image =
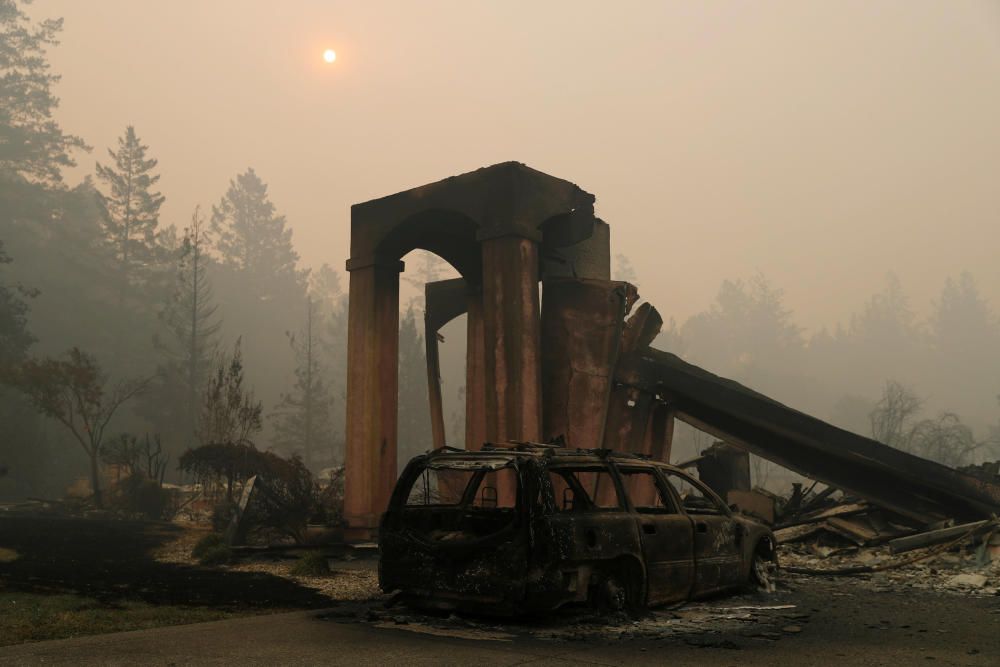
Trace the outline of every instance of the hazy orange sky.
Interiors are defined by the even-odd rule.
[[[37,0],[28,8],[33,17],[66,17],[62,44],[50,53],[54,69],[61,74],[59,121],[96,147],[69,176],[77,182],[131,122],[160,161],[163,222],[185,225],[194,206],[216,204],[233,175],[251,165],[270,186],[271,198],[293,227],[295,245],[309,267],[328,262],[341,270],[348,251],[349,205],[507,159],[571,180],[597,196],[597,213],[612,225],[613,252],[631,257],[643,296],[679,321],[708,305],[723,278],[763,273],[784,290],[799,323],[814,328],[844,320],[895,271],[922,313],[948,276],[970,269],[996,310],[1000,300],[1000,3],[959,1],[717,2],[437,2],[351,2],[235,0]],[[322,62],[325,48],[337,50],[336,64]]]

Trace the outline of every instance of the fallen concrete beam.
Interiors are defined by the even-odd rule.
[[[678,410],[678,418],[721,439],[745,448],[784,467],[854,494],[917,521],[926,522],[951,516],[962,521],[983,518],[1000,511],[1000,485],[975,478],[948,467],[887,446],[871,439],[838,428],[786,406],[735,382],[715,375],[685,362],[673,354],[649,348],[620,356],[616,379],[622,385],[657,394]]]

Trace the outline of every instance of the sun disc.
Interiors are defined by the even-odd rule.
[[[333,63],[336,59],[336,55],[335,51],[331,49],[326,49],[323,54],[323,59],[328,63]]]

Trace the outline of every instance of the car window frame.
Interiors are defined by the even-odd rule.
[[[684,515],[682,506],[668,481],[662,475],[658,474],[659,468],[654,465],[645,466],[634,462],[615,462],[614,466],[619,479],[619,485],[630,512],[646,516],[661,516]],[[625,477],[625,471],[634,471],[647,472],[651,474],[658,489],[661,494],[661,499],[665,494],[665,499],[674,507],[669,511],[640,511],[633,505],[632,500],[626,490]]]
[[[712,489],[702,482],[680,469],[664,466],[655,466],[663,479],[681,512],[689,516],[732,516],[732,509]],[[677,475],[702,492],[716,503],[722,509],[720,513],[707,514],[691,513],[685,506],[677,490],[670,481],[668,475]]]
[[[560,509],[560,505],[555,496],[555,492],[550,475],[561,470],[569,470],[573,472],[603,472],[607,473],[615,490],[618,503],[616,507],[600,507],[595,504],[586,489],[580,484],[580,480],[574,474],[573,481],[591,502],[591,506],[580,513],[625,513],[629,511],[619,477],[611,462],[592,462],[576,463],[567,461],[551,464],[545,468],[546,485],[552,502],[551,510],[554,515],[570,514],[574,511]]]
[[[520,512],[522,505],[522,498],[524,483],[522,472],[517,462],[513,460],[506,464],[497,468],[473,467],[467,468],[430,465],[433,461],[426,459],[421,461],[413,460],[399,477],[390,502],[390,509],[395,508],[399,511],[406,511],[416,509],[431,509],[435,510],[458,509],[465,511],[479,511],[485,508],[477,508],[472,504],[476,493],[481,486],[486,474],[509,469],[513,471],[517,487],[514,507],[500,507],[496,509]],[[409,495],[420,476],[428,470],[442,470],[470,470],[472,474],[462,492],[459,503],[441,504],[412,505],[408,504]],[[407,478],[406,484],[402,481]]]

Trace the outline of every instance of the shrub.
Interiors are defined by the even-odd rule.
[[[328,559],[325,553],[321,551],[311,551],[299,559],[292,567],[290,571],[291,575],[304,576],[322,576],[330,573]]]
[[[220,565],[229,563],[232,559],[232,551],[228,545],[224,544],[218,544],[218,545],[207,548],[198,559],[199,563],[203,565]]]
[[[207,552],[216,547],[225,545],[222,536],[216,533],[210,533],[199,540],[192,549],[191,556],[199,561]]]

